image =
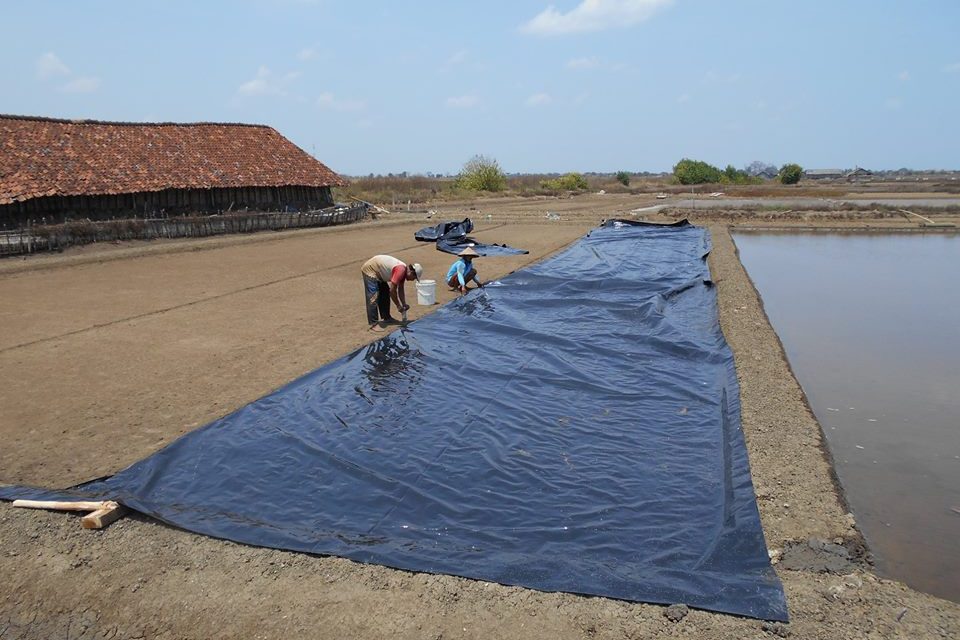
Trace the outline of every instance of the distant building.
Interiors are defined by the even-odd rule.
[[[874,174],[868,170],[860,167],[856,167],[847,173],[845,177],[849,181],[863,181],[872,179]]]
[[[31,220],[53,222],[71,218],[97,219],[151,215],[248,210],[299,210],[323,208],[334,204],[330,187],[348,184],[341,177],[268,126],[240,124],[123,123],[0,115],[0,226],[20,226]]]
[[[775,179],[779,175],[778,171],[774,168],[768,168],[761,169],[755,176],[770,180]]]
[[[845,177],[845,171],[838,169],[812,169],[804,171],[804,178],[813,180],[830,179],[837,179]]]

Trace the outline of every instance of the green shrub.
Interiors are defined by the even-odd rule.
[[[728,165],[725,169],[721,178],[721,182],[727,184],[736,184],[740,185],[749,184],[762,184],[762,178],[750,176],[746,171],[737,169],[732,165]]]
[[[542,180],[540,184],[542,188],[557,191],[565,191],[585,190],[589,188],[587,180],[580,173],[569,173],[560,177],[547,180]]]
[[[797,184],[800,180],[803,173],[803,169],[800,165],[793,163],[789,164],[786,164],[781,167],[778,177],[782,184]]]
[[[482,155],[477,155],[466,162],[457,178],[457,184],[459,188],[475,191],[483,191],[498,192],[504,190],[507,184],[506,177],[496,160]]]
[[[615,176],[617,181],[624,186],[629,186],[631,177],[629,172],[625,171],[618,171]]]
[[[723,174],[718,168],[702,161],[697,161],[685,158],[675,165],[673,169],[674,176],[683,185],[710,183],[717,183],[721,182]]]

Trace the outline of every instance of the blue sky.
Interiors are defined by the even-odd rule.
[[[789,2],[774,0],[522,0],[489,2],[270,0],[135,2],[37,0],[3,3],[4,38],[0,39],[0,113],[129,121],[220,121],[267,123],[341,173],[454,172],[475,153],[493,156],[507,172],[667,170],[682,156],[741,167],[754,160],[801,163],[804,167],[960,168],[960,1],[849,0]]]

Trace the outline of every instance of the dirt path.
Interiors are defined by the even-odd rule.
[[[127,518],[101,532],[81,531],[76,517],[0,507],[0,638],[233,638],[237,637],[424,638],[756,638],[788,633],[797,638],[955,638],[960,630],[960,607],[872,575],[858,560],[858,537],[834,488],[816,425],[723,225],[712,227],[715,247],[710,263],[718,286],[722,327],[735,353],[742,390],[743,420],[768,546],[784,553],[778,569],[786,587],[793,623],[786,627],[693,610],[677,624],[664,617],[664,607],[536,591],[456,578],[404,572],[342,560],[252,548],[185,533],[138,517]],[[285,234],[185,251],[151,249],[105,262],[65,255],[64,267],[0,270],[0,438],[0,481],[63,486],[111,472],[145,456],[181,434],[265,394],[288,381],[368,342],[360,299],[359,264],[374,251],[422,262],[429,274],[437,274],[451,260],[428,245],[415,246],[411,232],[425,221],[410,213],[410,223],[329,233]],[[527,211],[513,203],[461,205],[449,217],[479,208],[480,238],[530,248],[530,256],[483,260],[483,277],[496,277],[565,246],[601,218],[643,205],[643,201],[598,197],[548,203],[562,220],[546,221],[532,204]],[[440,303],[453,295],[441,288]]]

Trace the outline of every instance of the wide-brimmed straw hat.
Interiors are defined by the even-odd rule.
[[[476,252],[472,247],[467,247],[457,254],[461,257],[480,257],[480,254]]]

